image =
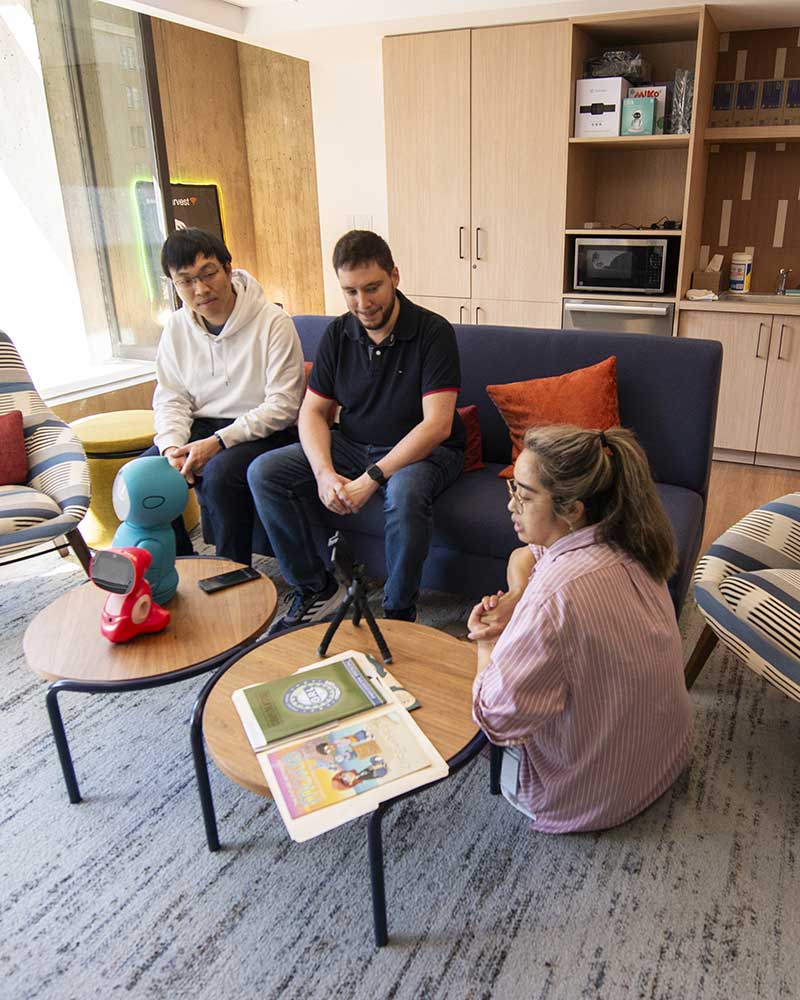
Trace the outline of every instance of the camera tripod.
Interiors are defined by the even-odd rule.
[[[338,532],[329,541],[328,545],[332,550],[332,558],[335,574],[338,581],[347,587],[347,594],[328,627],[318,649],[318,655],[324,657],[338,628],[352,606],[354,626],[359,627],[363,616],[379,649],[384,664],[389,664],[393,662],[392,654],[368,604],[363,565],[355,563],[350,553]]]

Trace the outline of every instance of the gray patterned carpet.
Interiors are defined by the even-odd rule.
[[[373,949],[364,826],[360,821],[302,846],[291,843],[272,807],[211,771],[224,850],[213,856],[206,851],[191,762],[187,722],[197,682],[119,696],[66,695],[62,702],[85,803],[68,805],[44,709],[44,684],[25,669],[20,643],[29,618],[81,576],[68,562],[48,556],[0,572],[1,692],[0,995],[11,1000],[126,996],[136,998],[527,998],[658,998],[664,1000],[800,996],[800,921],[794,911],[800,888],[800,709],[717,650],[693,692],[697,723],[696,754],[692,769],[646,813],[620,829],[596,835],[552,837],[528,833],[524,820],[487,792],[488,761],[481,757],[460,776],[394,809],[384,822],[391,943],[381,951]],[[463,619],[465,603],[429,594],[421,620],[457,631]],[[682,621],[687,651],[700,629],[696,611],[687,609]]]

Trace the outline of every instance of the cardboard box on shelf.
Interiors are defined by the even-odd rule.
[[[620,132],[621,108],[622,102],[627,95],[629,87],[628,81],[621,77],[606,77],[576,80],[575,136],[579,138],[597,136],[618,136]]]
[[[667,129],[668,121],[668,106],[672,84],[650,84],[639,86],[631,86],[628,91],[627,99],[644,98],[653,98],[655,102],[654,124],[652,134],[664,134]]]
[[[720,271],[697,270],[692,272],[690,288],[695,289],[709,290],[717,294],[727,289],[728,285],[728,274]]]
[[[620,133],[622,135],[649,135],[653,134],[655,111],[655,98],[649,97],[632,98],[628,97],[623,100]]]
[[[800,124],[800,78],[794,78],[785,80],[785,95],[782,122],[787,125],[796,125]]]
[[[757,119],[761,81],[757,80],[737,81],[733,114],[731,124],[735,126],[752,126],[757,123]]]
[[[784,79],[771,79],[761,81],[759,105],[757,115],[757,125],[780,125],[783,120],[783,110],[785,83]]]
[[[732,123],[735,87],[735,81],[717,81],[714,85],[711,114],[709,120],[710,127],[726,127]]]

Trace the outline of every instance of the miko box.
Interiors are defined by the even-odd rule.
[[[668,129],[668,117],[667,106],[671,99],[671,84],[649,84],[638,86],[631,86],[628,91],[627,100],[642,98],[652,98],[656,101],[652,134],[664,134]]]
[[[579,138],[598,136],[618,136],[620,132],[621,110],[623,101],[629,91],[629,82],[622,77],[602,77],[576,80],[575,136]]]

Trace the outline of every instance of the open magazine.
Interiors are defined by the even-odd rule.
[[[310,715],[304,733],[267,741],[253,711],[255,685],[233,692],[233,700],[287,830],[295,841],[303,841],[372,811],[383,801],[448,775],[448,765],[399,701],[398,694],[408,695],[393,679],[365,654],[352,650],[308,666],[285,680],[294,682],[310,671],[314,677],[327,677],[326,669],[346,661],[357,666],[368,684],[379,694],[382,703],[336,722],[315,727]],[[290,682],[285,690],[293,690]]]

